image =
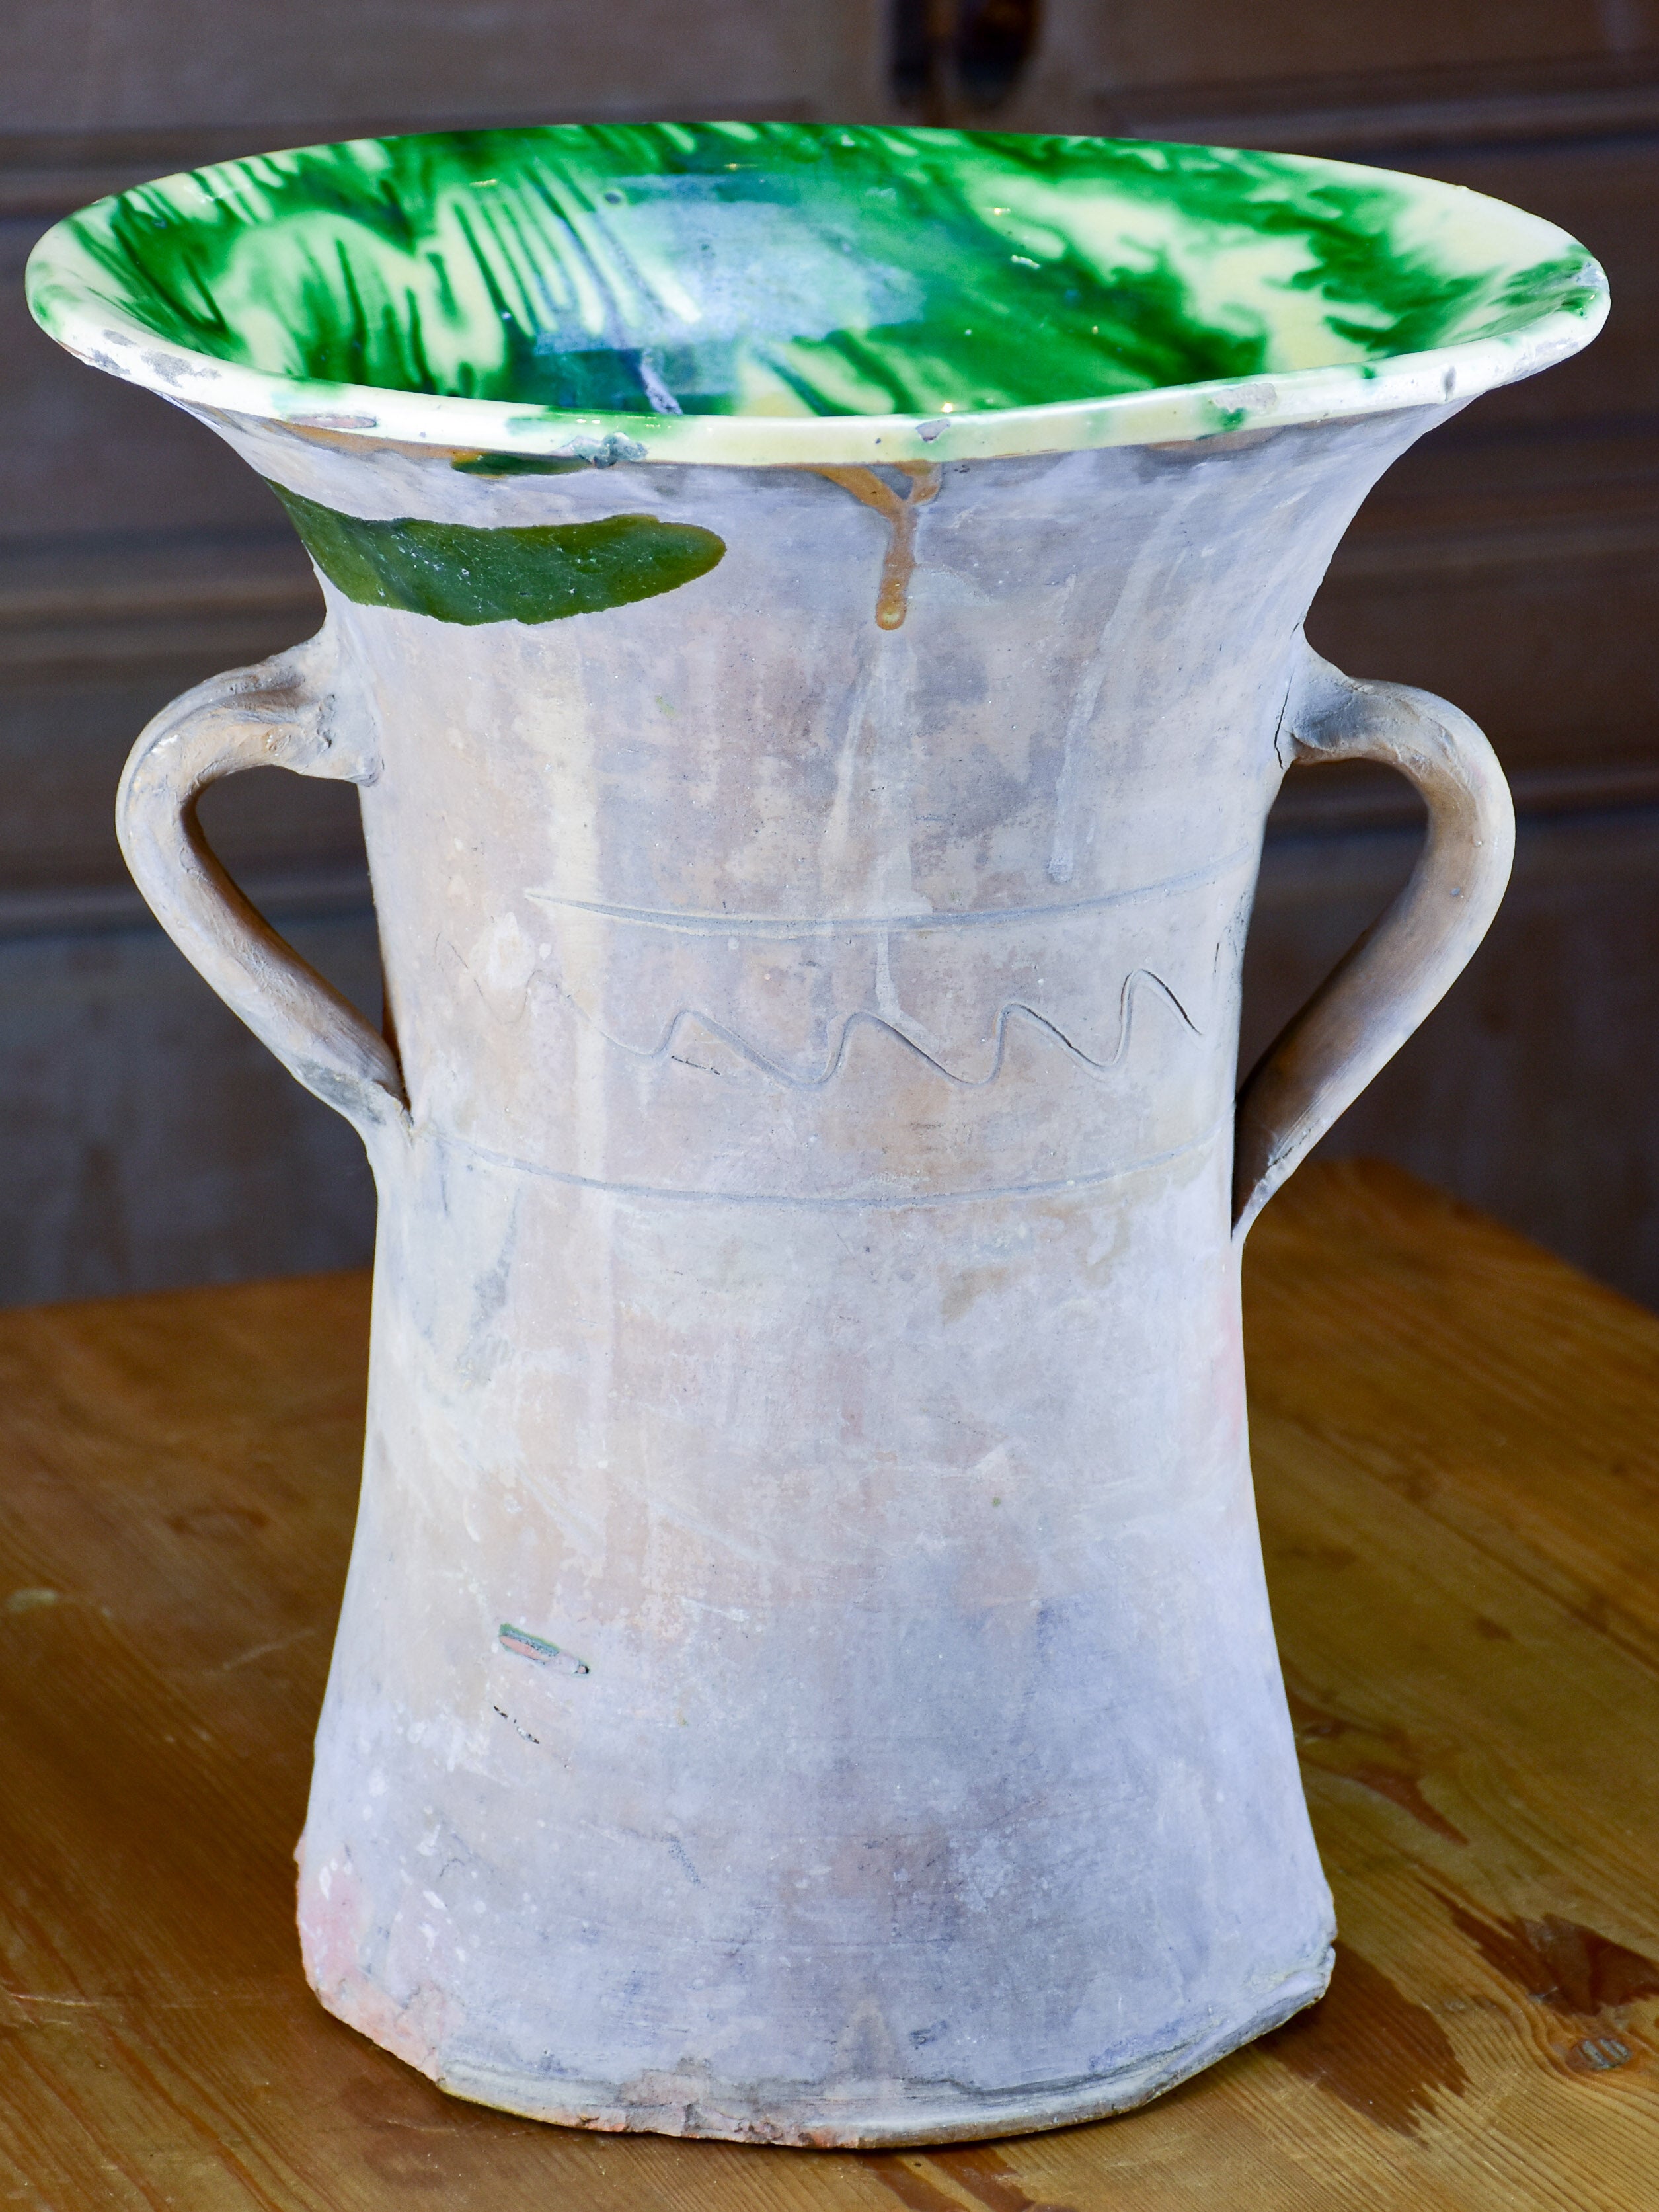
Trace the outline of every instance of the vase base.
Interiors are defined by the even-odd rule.
[[[1248,2010],[1174,2045],[1127,2062],[1109,2072],[985,2092],[950,2081],[851,2083],[815,2088],[797,2083],[765,2082],[746,2088],[690,2069],[646,2075],[623,2084],[604,2084],[522,2072],[412,2048],[410,2039],[387,2033],[384,1999],[357,2007],[343,1988],[330,1992],[328,2008],[405,2057],[448,2094],[522,2117],[604,2132],[632,2132],[809,2148],[866,2150],[1033,2133],[1093,2121],[1136,2108],[1278,2026],[1324,1994],[1333,1955],[1328,1948],[1322,1958],[1288,1974]]]

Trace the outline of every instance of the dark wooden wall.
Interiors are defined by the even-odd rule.
[[[488,120],[682,114],[954,119],[1303,149],[1422,170],[1508,198],[1565,224],[1605,260],[1617,303],[1607,332],[1582,360],[1476,405],[1402,461],[1374,496],[1334,565],[1309,625],[1316,644],[1352,672],[1426,684],[1481,720],[1509,767],[1523,817],[1515,890],[1467,979],[1331,1140],[1394,1155],[1655,1303],[1659,1284],[1659,8],[1637,0],[1376,0],[1367,9],[1200,0],[961,0],[954,42],[925,0],[710,0],[698,11],[659,0],[15,0],[0,16],[0,1302],[341,1264],[367,1254],[373,1204],[354,1138],[270,1062],[153,928],[123,876],[108,818],[118,764],[142,721],[182,687],[303,635],[319,607],[307,565],[264,487],[209,435],[155,401],[70,362],[27,323],[18,282],[29,245],[51,220],[101,191],[205,158],[376,128]],[[1259,1043],[1299,1000],[1411,865],[1415,802],[1385,775],[1300,770],[1278,809],[1250,951],[1248,1030]],[[211,828],[239,876],[311,958],[372,1006],[376,952],[351,794],[270,774],[213,794]]]

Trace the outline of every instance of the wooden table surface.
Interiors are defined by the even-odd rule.
[[[958,2149],[859,2155],[593,2136],[544,2127],[454,2101],[321,2012],[301,1981],[293,1919],[293,1849],[350,1530],[363,1398],[367,1279],[337,1276],[0,1314],[0,2203],[30,2210],[362,2212],[428,2202],[450,2212],[1655,2212],[1659,2179],[1659,1322],[1490,1223],[1388,1169],[1346,1164],[1304,1170],[1253,1232],[1246,1281],[1254,1450],[1275,1611],[1313,1811],[1343,1930],[1334,1983],[1322,2005],[1137,2114],[1084,2128]]]

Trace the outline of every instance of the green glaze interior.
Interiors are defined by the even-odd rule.
[[[106,198],[51,231],[31,262],[30,301],[41,323],[74,351],[188,402],[286,421],[520,455],[744,460],[927,458],[1188,435],[1443,398],[1522,375],[1585,342],[1606,313],[1605,281],[1589,256],[1559,230],[1497,202],[1426,180],[1297,157],[1122,141],[785,124],[535,127],[365,141],[230,161]]]

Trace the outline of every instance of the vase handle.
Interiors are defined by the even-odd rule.
[[[402,1076],[392,1048],[361,1014],[277,934],[237,888],[205,841],[196,814],[199,795],[209,785],[246,769],[276,765],[302,775],[367,783],[378,773],[378,758],[350,726],[368,728],[367,717],[342,714],[331,639],[326,628],[314,638],[261,664],[210,679],[181,696],[149,724],[128,758],[117,799],[117,829],[125,860],[140,890],[167,933],[214,989],[304,1086],[349,1119],[362,1134],[407,1116]]]
[[[1512,802],[1499,763],[1484,734],[1462,710],[1414,686],[1352,680],[1308,650],[1287,702],[1278,742],[1282,758],[1312,762],[1361,759],[1385,763],[1407,777],[1427,804],[1428,823],[1425,847],[1406,885],[1264,1054],[1240,1090],[1237,1105],[1233,1191],[1234,1236],[1241,1241],[1262,1206],[1436,1006],[1475,951],[1497,912],[1510,873],[1515,833]]]

